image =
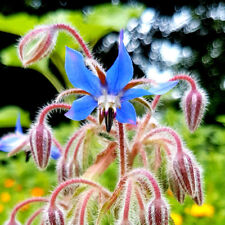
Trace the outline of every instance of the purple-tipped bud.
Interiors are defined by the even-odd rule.
[[[161,198],[159,199],[155,199],[151,201],[148,207],[148,219],[149,225],[168,225],[169,223],[169,207],[168,207],[166,202]]]
[[[169,174],[169,185],[172,192],[174,196],[178,201],[178,202],[183,203],[185,198],[185,193],[181,186],[180,185],[173,172],[174,171],[170,171]]]
[[[182,107],[185,114],[186,120],[186,122],[190,131],[193,132],[197,129],[201,121],[204,114],[207,102],[205,92],[200,89],[190,89],[184,97],[182,101]]]
[[[44,124],[37,124],[31,129],[30,134],[30,139],[31,153],[36,164],[39,169],[44,169],[47,167],[49,160],[52,142],[52,135],[50,129]]]
[[[46,209],[48,210],[44,213],[44,217],[43,219],[44,221],[43,225],[63,225],[65,224],[64,220],[64,216],[62,211],[58,208],[53,207],[55,208],[50,207],[50,208]]]
[[[183,189],[186,193],[193,197],[195,196],[195,171],[194,173],[195,164],[194,160],[193,160],[191,155],[186,152],[181,152],[183,153],[176,153],[176,154],[173,160],[173,164],[172,166],[175,177],[179,184]]]
[[[54,26],[43,26],[35,29],[31,31],[22,38],[19,43],[18,48],[19,56],[24,66],[27,66],[36,62],[46,56],[50,54],[54,47],[56,42],[57,34],[57,28],[56,30]]]

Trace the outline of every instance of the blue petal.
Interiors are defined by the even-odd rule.
[[[128,89],[128,90],[124,92],[123,96],[121,97],[121,101],[126,101],[139,97],[147,95],[151,95],[152,93],[144,89],[136,89],[132,88],[134,89]]]
[[[108,87],[108,92],[111,94],[117,95],[126,84],[132,79],[133,75],[133,67],[131,59],[128,53],[127,52],[125,47],[123,43],[123,33],[121,30],[120,37],[120,43],[118,56],[111,68],[107,71],[106,79]]]
[[[158,85],[158,86],[154,88],[150,88],[149,91],[155,95],[160,95],[164,94],[170,90],[177,85],[179,81],[167,81],[169,82],[162,83]]]
[[[19,114],[17,119],[16,124],[15,132],[17,132],[21,134],[23,134],[23,132],[20,119],[20,114]]]
[[[82,55],[78,52],[66,46],[65,70],[70,81],[74,86],[75,87],[82,89],[91,94],[97,97],[101,95],[101,86],[99,78],[95,75],[89,70],[87,68],[84,63],[84,59]]]
[[[125,123],[134,124],[135,126],[136,122],[136,114],[135,110],[133,106],[130,102],[126,101],[125,101],[121,103],[121,108],[117,108],[116,115],[116,119],[121,123]]]
[[[51,157],[56,160],[61,156],[61,154],[59,150],[56,146],[52,146],[51,151]]]
[[[14,149],[18,147],[23,142],[25,137],[21,135],[20,137],[20,135],[12,134],[13,135],[9,135],[0,139],[0,151],[7,152],[9,152]]]
[[[88,95],[83,97],[82,97],[77,100],[74,101],[71,108],[65,115],[67,117],[73,120],[77,120],[77,121],[85,119],[97,106],[98,104],[96,100],[92,97]]]

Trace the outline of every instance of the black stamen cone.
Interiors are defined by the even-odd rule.
[[[114,110],[111,108],[109,108],[107,113],[105,113],[105,123],[107,132],[110,132],[111,128],[113,124],[114,114]]]

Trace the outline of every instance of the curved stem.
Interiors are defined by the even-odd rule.
[[[48,202],[49,200],[45,198],[39,197],[34,198],[28,199],[16,205],[13,210],[10,217],[10,221],[15,221],[16,213],[24,206],[30,203],[37,202]]]
[[[178,75],[176,76],[175,76],[168,81],[183,80],[184,80],[188,82],[189,82],[189,83],[194,91],[195,90],[197,89],[196,84],[196,83],[190,76],[186,75]]]
[[[129,180],[128,181],[126,192],[125,201],[124,208],[123,217],[123,221],[128,221],[129,217],[129,212],[131,200],[132,188],[132,182],[133,181]]]
[[[55,202],[58,195],[61,191],[62,190],[66,187],[72,184],[86,184],[91,186],[95,188],[100,192],[104,194],[105,196],[110,197],[111,195],[111,193],[104,188],[98,184],[92,181],[86,180],[88,179],[79,178],[75,178],[66,181],[60,184],[53,192],[49,201],[50,203],[50,207],[55,207]]]
[[[85,214],[88,202],[94,192],[93,188],[91,191],[89,191],[85,197],[83,202],[81,206],[80,219],[80,225],[84,225],[85,218]]]
[[[167,127],[162,127],[164,128],[157,128],[151,131],[144,137],[142,141],[143,141],[144,144],[145,140],[146,142],[148,138],[154,135],[162,132],[166,132],[173,136],[174,139],[176,143],[177,147],[177,153],[181,153],[183,152],[182,143],[180,138],[178,134],[173,130],[172,129]]]
[[[140,221],[142,225],[146,225],[145,212],[145,208],[143,199],[140,191],[138,187],[135,187],[135,194],[138,202],[139,208],[139,213]]]
[[[58,102],[60,102],[61,99],[66,96],[73,94],[77,94],[90,95],[89,93],[81,89],[75,88],[71,88],[73,89],[69,89],[62,92],[58,95],[55,101]]]
[[[41,214],[41,211],[42,213],[44,209],[42,208],[39,209],[32,214],[28,220],[27,219],[26,225],[31,225],[34,220],[37,216]]]
[[[64,155],[63,154],[64,160],[66,160],[68,156],[69,150],[71,146],[78,136],[83,133],[86,129],[91,128],[93,125],[88,124],[82,127],[73,134],[73,135],[69,140],[65,148]]]
[[[155,110],[159,102],[161,95],[156,95],[153,100],[151,104],[152,108],[152,110]]]
[[[53,26],[53,27],[61,30],[64,30],[70,33],[77,41],[83,50],[83,51],[88,58],[92,58],[92,55],[90,51],[82,38],[76,30],[68,25],[64,24],[56,24],[54,25]]]
[[[161,193],[158,183],[157,184],[156,180],[150,172],[144,169],[136,169],[132,171],[128,174],[127,173],[127,177],[139,176],[141,175],[147,178],[150,182],[154,191],[155,197],[157,199],[161,199],[162,195],[161,197]]]
[[[68,109],[68,111],[71,107],[71,105],[62,103],[54,103],[56,104],[51,104],[45,107],[42,111],[39,117],[39,123],[42,124],[44,123],[46,116],[49,112],[55,109]]]
[[[61,154],[63,153],[63,149],[59,142],[53,137],[53,142],[55,145],[59,150]]]

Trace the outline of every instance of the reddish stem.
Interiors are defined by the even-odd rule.
[[[54,190],[52,194],[49,203],[50,201],[50,207],[55,207],[55,202],[58,195],[61,191],[63,189],[68,186],[72,184],[86,184],[91,186],[97,189],[98,189],[98,191],[102,193],[106,196],[108,197],[111,196],[111,193],[109,192],[104,188],[98,184],[92,181],[86,180],[88,179],[79,178],[75,178],[66,181],[62,183]]]
[[[87,204],[90,198],[94,192],[94,190],[92,190],[88,192],[84,199],[83,203],[81,207],[80,218],[80,225],[84,225],[85,215],[86,210],[87,206]]]
[[[118,131],[119,145],[120,155],[119,153],[120,159],[120,177],[123,177],[125,175],[126,171],[126,152],[125,147],[124,132],[124,128],[122,123],[118,122]]]
[[[45,107],[42,111],[39,118],[39,124],[43,124],[45,120],[47,114],[51,111],[55,109],[68,109],[68,111],[71,107],[71,105],[62,103],[54,103],[56,104],[51,104]]]
[[[154,191],[155,197],[157,199],[161,199],[162,195],[161,197],[161,192],[158,184],[152,174],[148,171],[144,169],[136,169],[132,171],[128,174],[127,173],[127,177],[139,176],[141,175],[147,178],[150,182]]]
[[[157,105],[159,102],[161,95],[156,95],[153,100],[151,104],[152,110],[155,110]]]
[[[123,216],[123,221],[128,221],[129,215],[130,204],[131,200],[132,188],[132,181],[130,180],[128,180],[127,188],[126,191],[125,202]]]
[[[162,128],[157,128],[151,131],[143,138],[143,142],[144,142],[150,137],[156,134],[158,134],[162,132],[166,132],[173,136],[174,139],[176,143],[177,147],[177,153],[182,153],[183,151],[182,144],[181,140],[179,136],[175,131],[170,128],[166,127]]]
[[[53,137],[53,141],[55,145],[59,150],[61,154],[63,153],[63,149],[59,142]]]
[[[176,76],[175,76],[168,81],[183,80],[184,80],[188,82],[189,82],[189,83],[194,91],[195,90],[197,89],[196,84],[196,83],[190,76],[186,75],[178,75]]]
[[[53,25],[53,27],[59,29],[67,31],[75,38],[83,50],[85,54],[88,58],[92,59],[92,55],[90,51],[82,38],[76,30],[68,25],[64,24],[57,24]]]
[[[24,206],[30,203],[37,202],[48,202],[49,200],[45,198],[39,197],[34,198],[28,199],[16,205],[13,210],[11,214],[10,219],[11,222],[15,221],[15,218],[18,211]]]
[[[41,212],[43,212],[43,208],[41,208],[39,209],[32,214],[28,220],[27,219],[26,225],[31,225],[35,218],[39,215],[40,215]]]
[[[144,202],[142,198],[142,196],[139,189],[137,188],[139,187],[135,187],[135,194],[138,202],[139,208],[140,209],[139,212],[140,221],[142,225],[145,225],[146,224],[145,217],[145,209]]]

